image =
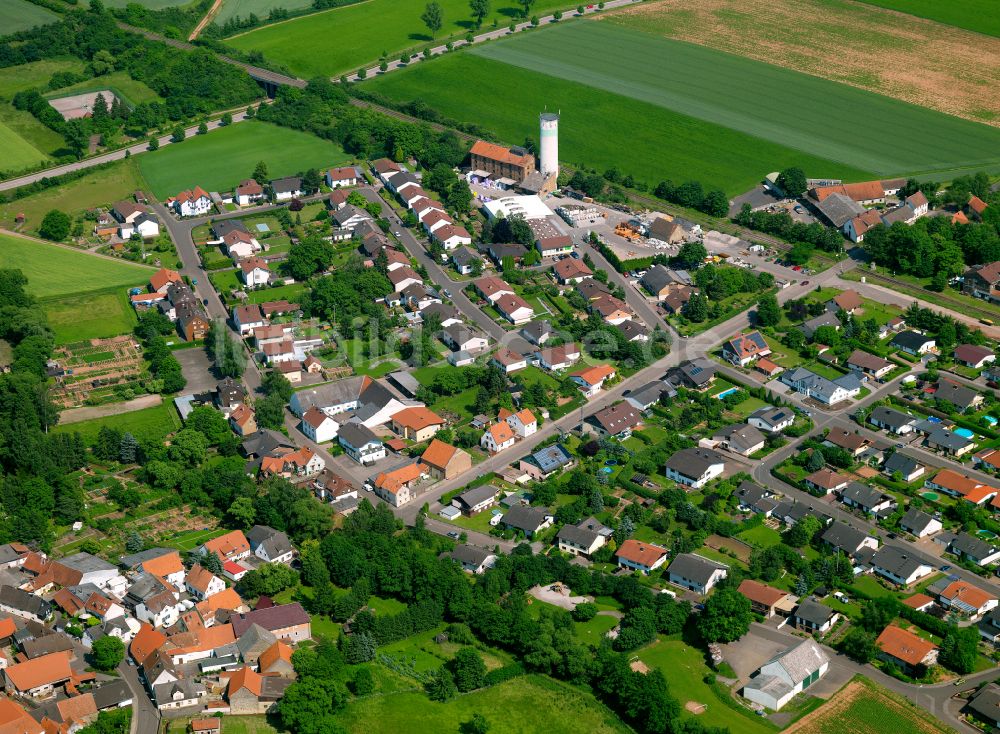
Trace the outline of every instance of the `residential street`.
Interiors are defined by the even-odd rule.
[[[158,734],[160,716],[158,711],[151,701],[139,678],[136,667],[129,665],[127,661],[123,661],[117,669],[121,677],[128,685],[133,697],[133,713],[131,721],[130,734]]]

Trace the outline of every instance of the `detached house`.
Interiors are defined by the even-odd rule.
[[[934,339],[918,332],[911,330],[906,330],[896,334],[890,342],[890,346],[913,356],[920,356],[934,350],[936,343]]]
[[[822,633],[829,631],[840,617],[838,612],[810,598],[806,598],[799,603],[794,612],[792,618],[794,626],[811,634]]]
[[[445,425],[445,420],[424,406],[410,406],[392,415],[391,422],[393,431],[404,438],[416,442],[421,442],[430,438]]]
[[[963,344],[956,347],[954,351],[954,358],[956,362],[975,369],[980,369],[991,363],[995,362],[996,358],[994,351],[986,346],[966,344]]]
[[[170,197],[165,201],[166,205],[174,210],[178,216],[195,216],[204,215],[210,212],[212,208],[212,202],[208,193],[198,185],[194,189],[182,191],[174,197]]]
[[[1000,300],[1000,261],[992,262],[973,266],[964,273],[962,289],[964,294],[990,301]]]
[[[359,174],[357,168],[353,167],[339,167],[328,170],[325,177],[327,187],[334,189],[349,186],[356,186],[359,181]]]
[[[381,472],[368,481],[369,488],[379,497],[395,507],[399,507],[413,499],[413,489],[428,474],[426,466],[417,460],[387,472]]]
[[[884,546],[873,555],[870,564],[874,573],[900,586],[909,586],[933,572],[934,568],[918,558],[895,546]]]
[[[728,575],[728,566],[705,558],[696,554],[685,553],[677,556],[668,568],[669,579],[670,583],[683,587],[700,594],[706,594]]]
[[[749,456],[763,449],[765,445],[765,437],[755,426],[747,424],[734,424],[719,430],[713,435],[712,440],[717,442],[719,446],[742,456]]]
[[[857,482],[851,482],[840,493],[840,501],[849,507],[856,508],[867,514],[880,516],[888,514],[894,511],[896,507],[896,501],[894,497],[871,487]]]
[[[577,385],[586,398],[592,397],[601,391],[606,381],[615,377],[617,373],[615,368],[605,364],[586,368],[570,374],[570,377]]]
[[[239,206],[248,206],[262,201],[264,197],[264,191],[262,186],[254,179],[249,179],[241,182],[235,189],[235,195],[236,201]]]
[[[668,549],[652,544],[644,543],[632,538],[627,538],[616,551],[615,557],[620,568],[639,571],[647,575],[664,564],[669,554]]]
[[[877,427],[891,432],[898,435],[904,435],[914,432],[917,420],[912,416],[890,407],[884,406],[876,406],[872,411],[868,418],[868,422]]]
[[[219,593],[226,588],[224,581],[203,567],[196,563],[188,572],[185,582],[185,587],[190,594],[200,601],[208,598],[214,594]]]
[[[267,261],[258,257],[250,257],[240,262],[240,271],[239,276],[242,283],[250,288],[254,288],[266,285],[270,282],[272,275]]]
[[[386,457],[386,449],[381,440],[368,428],[362,424],[356,423],[348,423],[341,427],[338,436],[338,441],[344,449],[346,454],[359,463],[364,464],[370,464]]]
[[[431,476],[436,479],[451,479],[472,468],[472,458],[466,451],[436,439],[432,439],[421,456],[421,460],[427,468]]]
[[[537,430],[538,425],[537,420],[531,411],[527,409],[523,409],[515,413],[503,408],[502,407],[498,415],[498,419],[505,421],[519,438],[525,438],[534,434]]]
[[[678,483],[695,489],[699,489],[712,480],[722,475],[725,468],[725,458],[714,450],[702,448],[687,448],[675,452],[668,460],[666,466],[666,476]]]
[[[735,365],[745,367],[760,357],[770,356],[771,351],[764,337],[756,330],[734,337],[723,344],[722,353],[724,358]]]
[[[514,445],[516,438],[514,431],[507,422],[503,421],[489,426],[483,435],[480,441],[480,446],[491,454],[496,454]]]
[[[567,524],[562,527],[557,535],[557,544],[560,551],[576,556],[583,556],[589,558],[606,543],[611,531],[592,518],[588,518],[575,525]],[[619,556],[619,563],[620,567],[631,567],[627,563],[623,566],[623,556]],[[636,557],[635,553],[625,552],[630,557]],[[617,553],[622,554],[625,543]],[[625,542],[630,542],[632,538]]]
[[[847,367],[853,371],[864,375],[873,379],[879,380],[884,377],[893,370],[894,364],[882,358],[859,349],[855,349],[846,362]]]
[[[278,202],[283,201],[288,201],[294,198],[301,197],[304,193],[302,186],[302,180],[298,177],[287,177],[271,181],[271,189],[273,193],[273,200]]]
[[[752,678],[743,688],[743,697],[767,709],[777,711],[787,704],[796,695],[806,689],[825,675],[829,667],[829,657],[813,640],[805,640],[783,651],[761,666],[757,676]]]
[[[550,527],[554,520],[554,516],[545,508],[530,507],[519,505],[511,508],[503,515],[501,522],[506,528],[521,531],[528,538],[532,538],[538,533]]]
[[[912,675],[919,675],[929,667],[937,662],[938,648],[932,643],[920,637],[914,633],[891,624],[883,630],[876,640],[876,646],[879,650],[878,657],[883,660],[896,664],[905,672]]]

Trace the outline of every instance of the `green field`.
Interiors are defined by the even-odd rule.
[[[589,21],[548,28],[477,48],[472,53],[491,60],[587,84],[592,88],[625,95],[695,118],[846,165],[886,175],[941,171],[1000,164],[1000,129],[967,121],[852,87],[685,42],[636,33],[634,29]],[[614,48],[613,56],[587,53],[591,48]],[[857,120],[864,119],[864,135],[858,135]],[[935,146],[926,146],[926,135],[935,140]],[[572,123],[564,114],[564,126]],[[549,107],[560,106],[554,99]]]
[[[111,337],[130,332],[137,322],[134,310],[129,303],[124,289],[119,288],[112,291],[73,295],[61,298],[43,300],[40,304],[48,317],[48,321],[55,335],[57,345],[86,339]]]
[[[1000,10],[995,0],[949,0],[945,2],[938,0],[860,0],[868,4],[890,9],[976,32],[1000,37]]]
[[[157,10],[169,7],[187,5],[192,4],[191,0],[104,0],[104,5],[111,7],[124,7],[129,4],[134,3],[145,7],[151,10]]]
[[[295,73],[306,78],[318,75],[335,76],[374,62],[386,51],[391,58],[398,58],[401,51],[409,49],[416,53],[433,40],[420,18],[426,4],[425,0],[368,0],[361,3],[318,13],[294,20],[263,27],[228,39],[225,43],[245,51],[261,51],[266,57],[287,67]],[[466,33],[472,26],[467,0],[438,0],[444,14],[444,27],[437,33],[436,43],[450,35]],[[518,13],[509,0],[497,0],[483,27],[487,30],[495,17],[503,27]],[[554,9],[571,7],[563,0],[537,0],[531,12],[541,16]],[[255,5],[267,0],[247,0]]]
[[[537,136],[537,114],[545,108],[561,110],[560,159],[567,164],[592,167],[602,171],[615,167],[652,186],[667,178],[679,182],[696,178],[711,188],[720,188],[733,196],[754,186],[769,172],[796,164],[812,174],[860,181],[874,176],[870,169],[857,168],[827,160],[646,102],[458,51],[437,60],[367,82],[366,87],[398,102],[421,100],[450,117],[476,123],[512,145]],[[542,37],[542,31],[524,37]]]
[[[236,17],[247,18],[251,13],[265,19],[273,8],[281,8],[291,11],[305,9],[313,6],[312,0],[223,0],[222,7],[215,18],[215,22],[221,25],[231,18]]]
[[[4,73],[0,75],[0,98],[11,99],[17,92],[38,87],[45,87],[54,73],[66,71],[80,73],[86,68],[82,60],[72,57],[63,58],[45,59],[4,69]]]
[[[0,37],[57,21],[58,17],[55,13],[25,0],[3,0],[0,4]]]
[[[165,541],[166,545],[184,552],[192,550],[209,540],[219,536],[225,534],[226,529],[215,529],[211,530],[195,530],[184,532],[172,539]]]
[[[14,172],[33,166],[43,161],[48,157],[37,149],[15,131],[0,121],[0,150],[4,151],[0,160],[0,167],[7,171]]]
[[[53,157],[65,154],[69,152],[62,136],[43,124],[29,112],[15,109],[11,104],[0,102],[0,123],[16,134],[42,154]]]
[[[309,134],[261,122],[251,121],[218,129],[205,135],[191,137],[182,143],[140,156],[139,167],[153,194],[161,199],[197,185],[208,191],[219,191],[231,188],[241,180],[250,177],[258,161],[266,161],[271,178],[294,174],[309,168],[320,169],[345,162],[350,158],[339,146]]]
[[[922,734],[955,732],[928,713],[896,694],[861,676],[856,676],[847,686],[832,697],[829,702],[815,711],[809,719],[794,727],[795,734],[826,734],[831,731],[840,734],[894,734],[898,732],[918,732]]]
[[[373,731],[428,732],[458,732],[460,724],[469,720],[474,713],[481,713],[490,723],[490,734],[606,734],[631,731],[589,694],[577,688],[540,676],[533,675],[512,680],[490,688],[459,696],[445,704],[431,702],[423,692],[405,692],[354,700],[336,718],[351,734],[368,734]]]
[[[81,213],[86,209],[112,203],[127,197],[137,189],[145,188],[145,184],[138,172],[136,158],[118,162],[108,167],[62,185],[45,190],[27,197],[6,203],[0,203],[0,224],[12,229],[17,213],[25,213],[27,230],[37,231],[46,212],[54,208],[75,215]]]
[[[55,90],[46,94],[46,98],[59,98],[85,92],[99,91],[109,89],[125,99],[125,101],[133,106],[145,102],[163,102],[162,98],[154,91],[143,83],[133,79],[124,71],[117,71],[110,74],[86,80],[82,82]]]
[[[698,721],[706,726],[729,727],[730,731],[742,734],[775,734],[777,729],[748,710],[736,710],[724,703],[702,679],[710,672],[701,651],[678,640],[660,636],[650,645],[638,651],[637,657],[651,668],[659,668],[667,681],[671,693],[679,702],[682,708],[690,701],[708,705],[705,711],[697,716]]]
[[[148,439],[152,441],[161,441],[167,435],[180,427],[180,421],[172,401],[167,401],[158,406],[81,422],[57,425],[53,430],[56,432],[69,433],[79,432],[87,445],[94,441],[101,427],[106,426],[123,431],[129,431],[139,439]],[[171,547],[177,547],[171,542]]]
[[[0,235],[0,268],[19,268],[28,279],[27,291],[39,297],[52,297],[112,288],[144,285],[155,269],[130,263],[88,254],[68,248],[8,235]]]

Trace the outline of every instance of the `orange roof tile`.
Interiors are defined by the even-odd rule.
[[[141,629],[132,640],[129,649],[131,655],[136,662],[141,666],[149,656],[161,647],[167,640],[166,636],[147,623],[142,623]]]
[[[963,581],[959,580],[952,583],[941,592],[941,597],[952,600],[956,599],[968,604],[976,609],[980,609],[991,600],[996,599],[995,596],[977,587],[970,585]]]
[[[750,579],[746,579],[739,584],[738,591],[750,600],[764,605],[770,607],[788,596],[788,592],[783,591],[762,583]]]
[[[213,615],[216,611],[221,610],[233,611],[247,606],[233,587],[227,587],[226,589],[197,604],[196,609],[205,617]]]
[[[292,648],[280,640],[274,643],[261,654],[258,662],[259,670],[264,673],[268,672],[273,665],[282,660],[291,664]]]
[[[418,430],[435,425],[444,425],[444,420],[434,412],[425,407],[419,406],[412,406],[399,411],[391,416],[391,420],[399,425],[412,430]]]
[[[62,700],[57,703],[57,708],[64,722],[71,721],[77,723],[81,723],[89,717],[94,716],[98,713],[96,703],[91,692],[76,696]]]
[[[457,448],[435,438],[431,440],[421,457],[421,461],[432,467],[440,469],[444,469],[448,463],[458,450]]]
[[[233,673],[229,680],[227,688],[227,697],[231,697],[236,693],[242,689],[247,689],[256,697],[261,696],[262,680],[262,676],[257,673],[248,667],[243,667]]]
[[[71,653],[67,651],[62,651],[41,656],[9,667],[4,671],[8,680],[17,690],[24,692],[48,684],[57,684],[70,679],[73,674],[69,664]]]
[[[203,544],[206,549],[224,558],[250,550],[250,546],[243,532],[238,530],[235,530],[208,541]]]
[[[512,152],[509,148],[481,140],[479,140],[471,147],[470,154],[496,161],[521,166],[526,166],[532,164],[532,156],[527,154],[523,155],[519,155]]]
[[[186,579],[187,584],[196,590],[202,593],[206,592],[212,580],[216,578],[214,574],[196,562],[188,572]]]
[[[657,561],[667,555],[669,551],[664,548],[629,538],[624,541],[615,554],[618,557],[639,565],[650,567]]]
[[[383,472],[378,475],[374,482],[374,486],[395,494],[405,485],[416,480],[424,474],[424,468],[421,462],[415,462],[399,468],[390,472]]]
[[[904,605],[914,609],[920,609],[934,601],[932,597],[922,593],[917,593],[901,601]]]
[[[0,620],[0,639],[12,636],[16,631],[16,624],[12,617],[7,617]]]
[[[164,268],[161,268],[150,277],[150,283],[154,291],[158,291],[162,288],[172,283],[182,282],[182,278],[177,271]]]
[[[604,364],[587,368],[571,373],[570,377],[577,377],[589,385],[596,385],[601,383],[616,373],[616,369],[610,365]]]
[[[937,646],[913,633],[894,625],[888,625],[876,640],[877,647],[887,654],[910,665],[919,665]]]
[[[3,696],[0,700],[0,734],[42,734],[44,730],[17,702]]]
[[[494,442],[498,445],[502,444],[515,438],[513,431],[506,422],[499,422],[490,426],[487,430],[491,435]]]
[[[163,555],[144,561],[141,565],[144,571],[158,577],[164,577],[179,572],[183,572],[184,568],[180,555],[176,550]]]

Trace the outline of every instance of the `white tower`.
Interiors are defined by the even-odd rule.
[[[540,125],[540,171],[545,177],[551,174],[557,175],[559,170],[558,157],[558,132],[559,114],[544,112],[539,115]]]

